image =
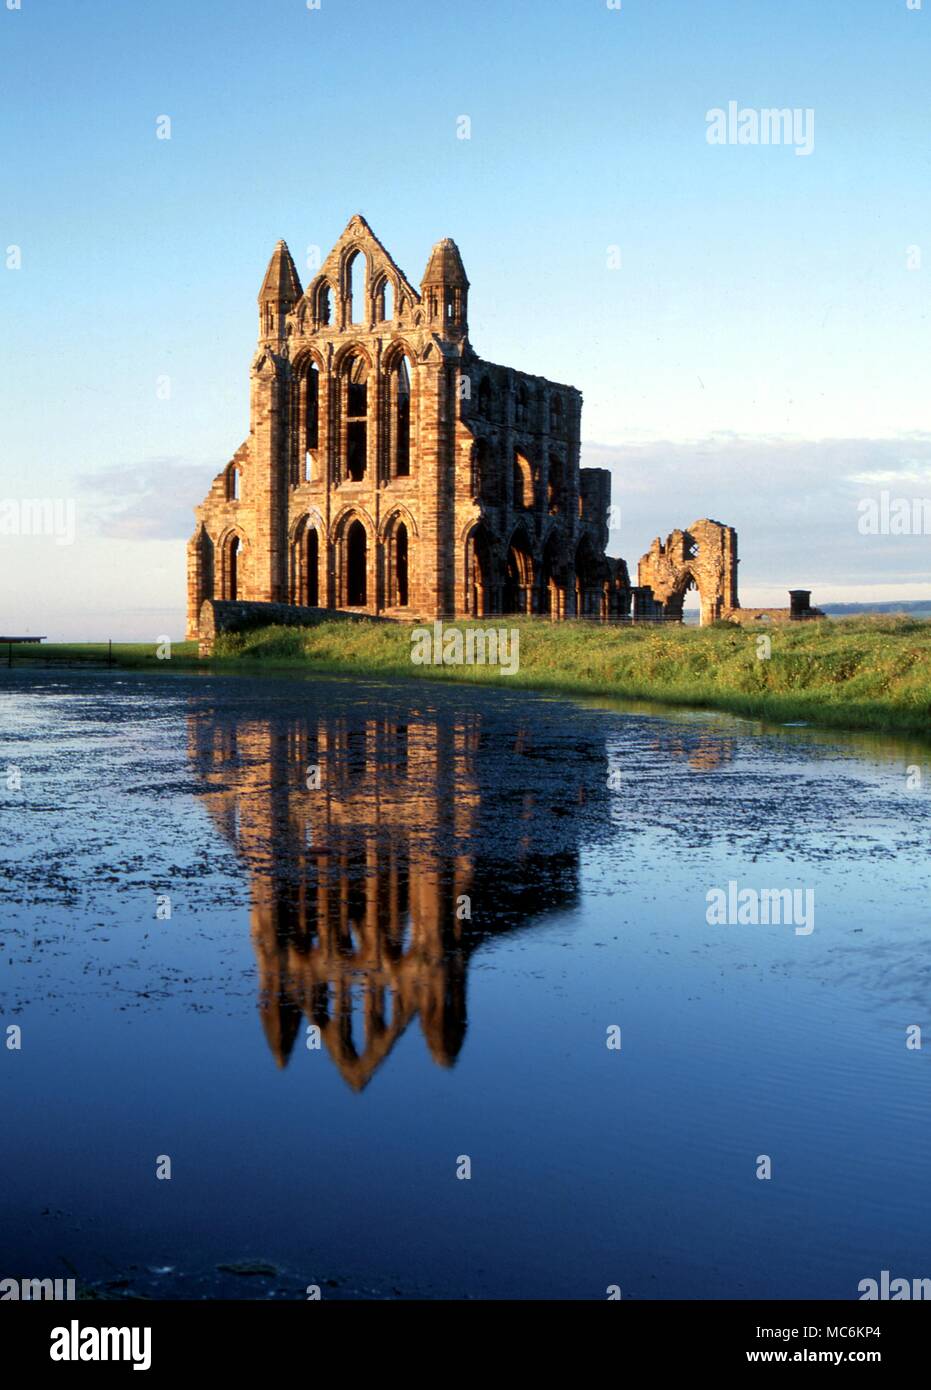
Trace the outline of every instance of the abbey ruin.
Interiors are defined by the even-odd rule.
[[[516,614],[628,621],[681,620],[685,593],[698,589],[703,623],[738,613],[736,532],[704,519],[654,545],[642,560],[633,586],[625,562],[606,555],[611,477],[607,469],[580,467],[581,394],[575,387],[485,361],[474,350],[468,338],[468,279],[456,244],[447,238],[433,246],[418,292],[358,214],[351,221],[305,290],[285,242],[277,243],[259,293],[259,338],[251,366],[250,432],[196,510],[195,530],[188,546],[188,638],[214,631],[214,604],[277,604],[299,608],[418,620]]]

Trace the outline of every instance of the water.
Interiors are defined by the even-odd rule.
[[[21,1049],[1,1048],[0,1277],[76,1276],[106,1296],[301,1298],[316,1283],[325,1296],[598,1298],[618,1284],[625,1298],[855,1298],[861,1278],[930,1276],[931,1048],[907,1049],[907,1028],[929,1028],[929,800],[907,768],[931,775],[926,747],[754,724],[728,717],[580,703],[451,686],[94,672],[11,673],[0,684],[0,892],[0,1026],[21,1028]],[[802,936],[790,925],[708,925],[706,893],[729,883],[813,889],[815,930]],[[772,1179],[757,1179],[758,1156],[771,1157]]]

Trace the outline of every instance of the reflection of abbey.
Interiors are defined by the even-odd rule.
[[[292,607],[337,609],[398,618],[473,617],[514,614],[630,620],[679,619],[687,590],[699,590],[702,622],[737,615],[737,537],[733,529],[705,519],[652,544],[632,588],[624,561],[607,557],[610,471],[580,467],[581,393],[574,387],[483,361],[467,338],[469,284],[457,246],[447,238],[433,247],[418,292],[357,214],[305,291],[285,242],[275,248],[259,294],[259,338],[251,369],[250,432],[197,510],[195,532],[188,546],[188,637],[213,637],[214,607],[201,614],[205,600],[289,605],[266,620],[301,619]],[[239,609],[224,614],[231,627],[243,618]]]
[[[467,967],[472,953],[489,936],[532,924],[549,910],[570,906],[577,894],[584,805],[604,827],[603,751],[577,730],[567,732],[559,760],[539,759],[523,728],[489,730],[478,711],[451,722],[386,709],[281,718],[243,718],[228,710],[190,721],[190,759],[205,787],[204,805],[249,872],[252,939],[258,965],[262,1024],[278,1065],[306,1049],[308,1027],[319,1028],[321,1043],[349,1086],[361,1090],[412,1023],[418,1023],[433,1059],[443,1067],[454,1064],[465,1039]],[[519,771],[510,789],[502,784],[501,765],[510,756]]]

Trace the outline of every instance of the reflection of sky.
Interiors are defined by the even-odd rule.
[[[296,0],[269,13],[251,0],[163,0],[155,7],[55,3],[3,12],[0,100],[7,139],[0,188],[3,207],[0,496],[78,496],[78,546],[20,545],[17,574],[32,607],[0,614],[73,639],[179,631],[184,614],[184,548],[193,505],[245,435],[257,289],[277,238],[287,238],[305,283],[309,250],[326,251],[358,210],[416,284],[439,237],[457,238],[471,282],[471,337],[485,357],[577,385],[584,393],[584,462],[614,467],[616,502],[631,509],[618,549],[633,562],[655,536],[709,514],[741,531],[747,588],[929,583],[917,550],[868,547],[826,564],[791,522],[803,505],[816,548],[847,547],[848,475],[874,474],[927,494],[930,412],[926,370],[929,197],[925,166],[931,15],[875,0],[730,0],[574,5],[545,0],[476,7],[409,0],[400,40],[396,9],[368,0],[309,11]],[[803,159],[787,148],[713,148],[707,144],[705,113],[728,104],[815,110],[815,153]],[[645,445],[658,470],[642,510],[633,445]],[[394,84],[393,139],[385,143],[386,86]],[[22,270],[4,270],[8,244],[22,247]],[[155,121],[169,114],[173,139],[156,141]],[[694,482],[700,503],[670,514]],[[460,114],[472,118],[471,140],[455,138]],[[905,269],[908,247],[923,252],[923,269]],[[678,462],[672,490],[663,463]],[[167,374],[171,399],[155,392]]]
[[[927,1275],[928,1219],[922,1176],[930,1156],[924,1052],[905,1051],[905,1027],[927,1021],[928,796],[904,791],[906,766],[927,763],[927,751],[886,739],[761,728],[729,717],[616,710],[460,690],[129,677],[116,689],[104,675],[79,676],[59,687],[22,675],[5,698],[1,759],[24,768],[23,810],[0,802],[3,842],[19,837],[17,875],[3,882],[4,1019],[22,1024],[25,1047],[5,1069],[3,1222],[10,1251],[66,1257],[91,1276],[104,1250],[112,1262],[188,1266],[259,1255],[280,1262],[298,1284],[333,1274],[361,1286],[416,1292],[599,1297],[616,1282],[628,1297],[712,1296],[855,1297],[857,1281],[887,1267],[908,1277]],[[277,1070],[258,1022],[247,866],[211,820],[208,787],[189,757],[188,720],[286,729],[292,722],[388,714],[433,725],[480,718],[488,761],[477,763],[480,807],[472,850],[498,857],[474,904],[482,939],[468,958],[468,1028],[454,1069],[437,1067],[413,1024],[362,1095],[351,1092],[327,1056],[297,1045],[285,1070]],[[511,848],[503,807],[530,807],[525,833],[578,849],[578,889],[518,930],[495,934],[494,914],[532,870]],[[806,939],[783,927],[707,927],[705,891],[732,879],[743,885],[814,887],[817,925]],[[170,1153],[177,1177],[154,1184],[154,1155]],[[172,892],[172,921],[154,921],[154,893]],[[455,1158],[472,1156],[473,1182],[454,1181]],[[754,1179],[759,1153],[773,1156],[773,1182]],[[619,1055],[603,1046],[609,1024],[623,1028]],[[582,766],[591,794],[578,801],[573,772]],[[620,770],[622,787],[606,792],[606,767]]]

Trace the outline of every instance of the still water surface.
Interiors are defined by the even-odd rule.
[[[327,1297],[601,1297],[615,1284],[626,1298],[855,1298],[861,1278],[931,1276],[931,928],[928,857],[931,800],[907,768],[931,781],[929,749],[892,741],[767,727],[734,719],[432,685],[13,670],[0,683],[0,770],[19,769],[0,794],[0,1024],[22,1028],[22,1050],[0,1049],[0,1276],[77,1275],[106,1295],[296,1297],[315,1282]],[[708,926],[705,894],[729,883],[814,890],[815,928],[805,937],[788,926]],[[906,1048],[906,1029],[919,1023],[929,1040],[921,1051]],[[171,1180],[155,1178],[159,1155],[171,1158]],[[756,1178],[761,1154],[772,1157],[772,1179]],[[610,1027],[621,1028],[621,1050],[607,1048]]]

